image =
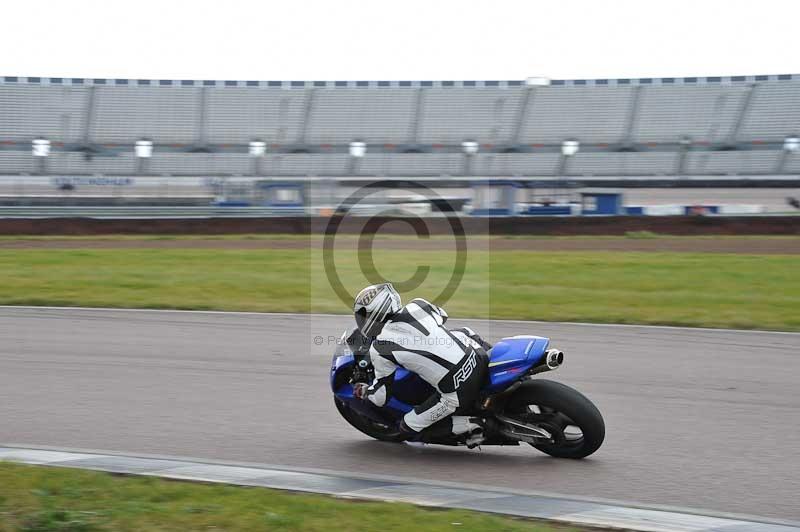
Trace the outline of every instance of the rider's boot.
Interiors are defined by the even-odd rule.
[[[471,448],[478,445],[484,441],[483,430],[480,419],[466,416],[451,416],[428,427],[419,432],[413,430],[402,421],[399,427],[402,434],[404,434],[406,441],[416,441],[426,443],[438,443],[444,440],[448,440],[455,436],[459,440],[463,437],[468,446]]]
[[[483,420],[479,418],[463,416],[453,416],[453,434],[465,435],[465,444],[471,449],[478,446],[485,441],[485,433],[483,424]]]
[[[465,441],[466,446],[470,449],[480,446],[486,439],[484,434],[483,429],[477,429],[469,435]]]

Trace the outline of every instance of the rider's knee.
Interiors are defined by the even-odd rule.
[[[456,393],[450,393],[446,394],[442,394],[441,398],[441,402],[443,406],[450,410],[450,414],[455,412],[459,406],[459,402],[458,397]]]

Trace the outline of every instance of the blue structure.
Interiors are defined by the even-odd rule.
[[[583,215],[618,215],[623,214],[622,194],[618,192],[581,192],[582,212]]]
[[[557,216],[565,216],[572,215],[572,205],[531,205],[519,213],[522,215]]]

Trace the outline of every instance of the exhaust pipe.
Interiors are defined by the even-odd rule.
[[[545,352],[544,362],[532,369],[529,373],[529,375],[533,375],[544,372],[555,370],[563,364],[564,360],[564,354],[562,351],[555,349],[550,349]]]
[[[564,358],[564,354],[562,351],[555,349],[549,349],[546,353],[546,365],[549,370],[554,370],[563,364]]]

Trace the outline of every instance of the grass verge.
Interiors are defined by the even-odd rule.
[[[317,235],[281,233],[272,234],[266,233],[227,233],[223,234],[106,234],[84,235],[0,235],[0,242],[27,241],[79,241],[83,240],[134,241],[217,240],[229,241],[246,240],[300,240],[314,238],[321,241],[321,236]],[[587,239],[598,240],[664,239],[681,240],[716,239],[731,240],[797,240],[800,236],[794,235],[717,235],[709,234],[687,235],[676,235],[646,231],[629,231],[622,235],[550,235],[546,234],[516,235],[501,235],[469,234],[467,239],[530,240],[583,240]],[[417,236],[401,234],[383,234],[379,234],[381,240],[417,240]],[[433,234],[425,238],[433,240],[450,241],[453,235],[441,235]],[[359,235],[341,234],[336,238],[357,239]]]
[[[174,481],[145,477],[130,477],[97,472],[23,465],[0,462],[0,532],[23,531],[57,531],[86,532],[106,530],[129,531],[241,530],[245,531],[278,530],[328,531],[333,530],[409,530],[431,531],[458,530],[525,531],[547,532],[557,529],[544,523],[460,510],[429,509],[401,503],[366,502],[256,488]]]
[[[455,317],[654,324],[784,330],[800,330],[800,255],[745,255],[710,253],[559,252],[470,250],[462,282],[445,306]],[[136,249],[28,249],[0,250],[0,304],[157,308],[346,313],[349,307],[334,295],[327,276],[333,269],[322,261],[320,249]],[[404,296],[436,297],[450,279],[454,261],[451,251],[375,250],[373,270],[390,279],[407,280],[418,266],[430,269],[426,281],[416,289],[404,289]],[[358,263],[359,253],[340,252],[336,255],[335,267],[345,287],[352,292],[367,283]]]

